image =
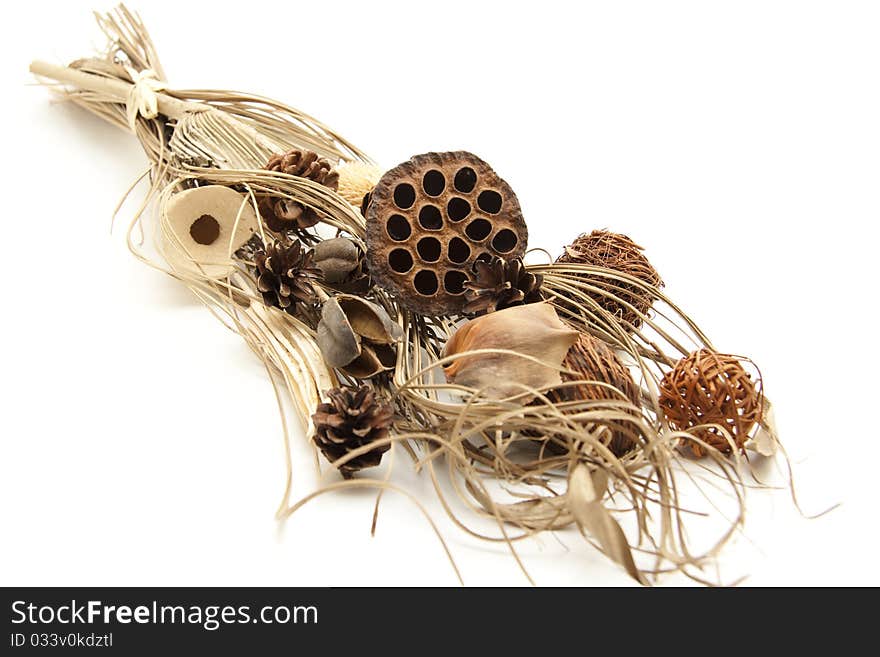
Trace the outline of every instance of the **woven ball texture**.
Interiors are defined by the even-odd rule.
[[[762,419],[763,409],[762,383],[760,377],[749,374],[737,356],[717,353],[708,349],[700,349],[681,359],[662,379],[660,387],[660,405],[670,426],[676,430],[688,431],[711,447],[725,454],[732,454],[733,448],[726,433],[717,427],[724,427],[740,451],[754,425]],[[706,454],[707,447],[695,440],[686,440],[684,444],[698,458]]]

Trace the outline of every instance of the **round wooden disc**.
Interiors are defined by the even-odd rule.
[[[528,234],[518,201],[512,189],[482,160],[467,151],[417,155],[384,174],[375,187],[366,210],[367,228],[367,255],[371,273],[378,284],[395,294],[402,305],[416,312],[435,315],[459,312],[464,304],[463,283],[475,260],[492,256],[507,258],[521,257],[526,250]]]

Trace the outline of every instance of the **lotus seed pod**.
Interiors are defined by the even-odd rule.
[[[368,257],[370,270],[376,283],[395,295],[400,303],[408,309],[424,314],[447,314],[460,312],[464,304],[464,283],[475,260],[494,257],[520,258],[526,250],[528,234],[516,196],[510,187],[483,160],[464,151],[418,155],[384,174],[375,187],[366,208]]]

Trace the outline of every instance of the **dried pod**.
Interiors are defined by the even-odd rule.
[[[315,266],[322,270],[324,282],[330,284],[342,282],[358,267],[361,256],[360,250],[352,240],[345,238],[334,238],[318,242],[313,248]]]
[[[492,256],[491,260],[479,260],[474,263],[473,270],[464,285],[466,303],[462,311],[467,314],[481,314],[498,310],[513,306],[537,302],[543,300],[541,287],[544,277],[528,272],[520,258],[508,260]]]
[[[356,296],[345,294],[340,294],[325,301],[317,328],[317,342],[325,361],[329,366],[340,370],[355,378],[364,379],[394,368],[396,361],[396,350],[394,346],[402,337],[402,330],[381,306]]]
[[[517,198],[510,187],[481,159],[467,152],[420,154],[384,174],[375,187],[366,205],[368,261],[375,282],[396,295],[402,305],[421,314],[445,314],[459,312],[464,305],[464,283],[475,260],[493,255],[508,258],[520,258],[525,251],[528,235]]]
[[[361,248],[354,241],[347,238],[333,238],[317,243],[314,248],[316,264],[324,273],[324,281],[327,286],[337,291],[349,294],[361,296],[366,295],[372,286],[371,278],[367,268],[365,255]]]
[[[173,269],[197,272],[210,278],[218,279],[229,275],[234,270],[234,263],[230,255],[247,243],[256,230],[258,224],[256,215],[246,196],[227,187],[218,185],[209,185],[185,190],[174,194],[168,199],[162,210],[162,230],[160,234],[160,248]]]
[[[296,302],[311,304],[318,300],[313,283],[320,278],[322,272],[313,265],[311,251],[306,248],[297,240],[270,241],[263,250],[255,254],[254,261],[257,271],[257,287],[266,305],[279,308],[293,315],[296,309]]]
[[[588,235],[584,233],[568,246],[556,262],[591,265],[604,268],[632,276],[650,287],[659,288],[663,286],[660,276],[642,252],[643,248],[626,236],[602,230],[595,230]],[[590,284],[602,290],[598,292],[587,292],[600,306],[632,327],[637,328],[642,324],[642,315],[647,314],[655,299],[651,293],[632,283],[599,276],[590,276]]]
[[[660,405],[666,419],[673,429],[689,432],[710,446],[728,455],[733,451],[727,433],[732,438],[737,448],[741,450],[755,424],[762,420],[763,404],[762,383],[759,374],[753,379],[736,356],[720,354],[708,349],[700,349],[681,359],[663,378],[660,385]],[[706,453],[706,448],[696,441],[687,440],[686,445],[697,459]],[[726,432],[714,425],[720,425]]]
[[[338,174],[334,171],[330,162],[311,151],[294,149],[286,153],[273,155],[266,165],[265,169],[308,179],[335,190],[338,184]],[[267,194],[260,197],[259,202],[260,213],[269,229],[279,234],[291,230],[312,227],[320,221],[320,217],[315,210],[301,203],[290,199],[275,197]]]
[[[540,363],[508,353],[492,353],[464,355],[444,366],[444,373],[450,382],[481,390],[487,398],[497,399],[523,394],[525,387],[537,389],[558,385],[562,382],[559,369],[570,348],[578,339],[579,334],[562,323],[553,307],[544,302],[521,306],[517,306],[489,314],[467,322],[451,337],[442,354],[449,357],[480,349],[501,349],[536,358]],[[530,401],[535,395],[525,395],[522,399],[523,403]]]
[[[382,174],[381,170],[374,165],[356,162],[350,162],[338,168],[338,194],[356,208],[360,207],[366,194],[372,191]]]
[[[387,438],[393,418],[393,409],[391,405],[377,400],[373,391],[368,385],[357,388],[335,388],[326,392],[330,401],[319,405],[312,417],[315,428],[314,442],[331,464],[353,450]],[[339,466],[340,471],[344,478],[349,478],[358,470],[379,465],[383,455],[390,448],[390,444],[383,444]]]
[[[562,367],[575,373],[562,372],[562,382],[580,381],[578,385],[565,386],[549,391],[548,398],[555,404],[577,400],[596,401],[626,401],[636,407],[640,406],[640,390],[628,369],[605,342],[586,334],[581,334],[564,358]],[[632,434],[632,423],[617,420],[601,426],[591,425],[586,428],[596,433],[616,456],[622,456],[636,447],[637,443]],[[547,443],[552,450],[555,444],[551,441]]]

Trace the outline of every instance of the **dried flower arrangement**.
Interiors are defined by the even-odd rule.
[[[516,542],[544,531],[573,526],[644,585],[661,573],[675,570],[706,584],[702,568],[744,522],[746,449],[773,455],[778,443],[760,374],[748,360],[716,352],[702,330],[663,294],[660,275],[630,238],[602,230],[579,236],[553,264],[523,265],[529,234],[515,193],[485,162],[469,152],[425,153],[383,173],[362,151],[313,118],[280,102],[231,91],[175,91],[169,87],[151,41],[139,18],[122,6],[97,20],[111,43],[106,56],[79,60],[66,67],[34,62],[30,69],[74,103],[135,134],[150,160],[150,191],[129,227],[129,246],[138,257],[178,279],[246,341],[295,410],[310,441],[345,480],[290,503],[290,473],[278,519],[284,519],[322,492],[352,486],[396,489],[390,481],[366,476],[395,444],[401,444],[444,496],[435,472],[443,462],[460,500],[479,517],[496,520],[498,533],[483,535],[443,501],[453,520],[471,534],[507,545],[518,561]],[[688,457],[708,459],[705,467],[737,502],[738,511],[712,545],[698,553],[687,542],[687,513],[679,499],[681,477],[693,480]],[[157,262],[131,236],[140,227],[154,235],[164,262]]]

